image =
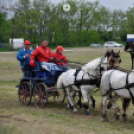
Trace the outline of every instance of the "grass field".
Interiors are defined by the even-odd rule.
[[[30,106],[26,107],[22,106],[18,101],[17,89],[15,85],[19,84],[19,81],[22,76],[22,73],[20,69],[19,63],[16,59],[16,52],[11,52],[7,53],[2,51],[0,54],[0,134],[127,134],[134,134],[134,117],[132,116],[133,110],[132,104],[128,110],[128,114],[129,122],[123,122],[122,118],[117,122],[113,117],[114,113],[114,109],[109,110],[108,119],[109,117],[109,123],[102,123],[102,112],[98,111],[98,107],[100,103],[101,99],[100,93],[98,92],[93,95],[96,100],[97,105],[95,109],[90,108],[91,114],[90,116],[85,115],[85,111],[79,108],[77,113],[73,113],[71,109],[66,108],[67,103],[66,102],[62,104],[58,104],[54,102],[52,98],[49,99],[49,102],[44,109],[40,109],[36,108],[32,102]],[[74,51],[69,52],[65,52],[65,54],[69,60],[79,62],[86,63],[95,58],[99,57],[103,57],[107,49],[93,49],[87,47],[83,48],[70,48]],[[122,50],[120,48],[121,54],[121,58],[122,60],[121,67],[125,69],[131,69],[131,64],[130,55]],[[118,100],[117,104],[121,109],[121,102],[122,101]],[[117,47],[114,51],[118,51]],[[122,114],[122,109],[121,112]]]

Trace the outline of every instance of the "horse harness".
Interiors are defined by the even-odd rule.
[[[95,85],[100,84],[100,80],[102,75],[101,72],[101,71],[105,70],[101,67],[101,64],[108,64],[109,63],[101,63],[100,61],[99,68],[101,69],[95,69],[100,71],[100,75],[98,76],[94,76],[88,73],[87,73],[89,77],[90,78],[91,78],[91,76],[95,78],[95,79],[83,79],[84,75],[82,76],[82,80],[77,80],[78,73],[82,70],[85,71],[81,68],[82,69],[76,69],[76,70],[75,74],[74,72],[75,80],[74,84],[66,85],[68,86],[63,86],[63,90],[64,89],[71,86],[78,86],[76,87],[80,89],[80,86],[83,85],[90,85],[88,84],[93,85]],[[107,65],[107,71],[109,68],[109,66]]]
[[[80,86],[83,85],[99,85],[100,84],[100,80],[102,75],[101,71],[102,71],[105,69],[101,68],[101,64],[100,67],[99,65],[100,69],[97,69],[100,71],[100,75],[98,76],[94,76],[90,74],[87,72],[87,73],[89,77],[89,79],[84,79],[84,75],[83,75],[81,80],[77,80],[77,77],[79,73],[82,69],[83,68],[79,69],[76,69],[76,72],[74,73],[75,79],[74,84],[79,90],[80,88]],[[95,79],[90,78],[92,77]]]
[[[128,78],[131,72],[131,70],[128,74],[127,72],[126,81],[126,85],[124,87],[118,88],[116,89],[112,88],[110,81],[110,77],[115,70],[118,70],[124,72],[124,71],[117,69],[114,70],[110,73],[108,78],[109,80],[109,86],[111,91],[123,89],[127,89],[132,99],[132,103],[134,106],[134,96],[131,91],[130,88],[133,87],[134,87],[134,83],[130,83],[128,82]],[[107,93],[102,96],[106,96],[109,92],[110,91],[106,92]],[[126,73],[126,72],[125,71],[125,73]]]
[[[92,76],[88,73],[87,73],[89,77],[89,79],[83,79],[84,77],[84,75],[83,75],[81,80],[77,80],[77,77],[79,73],[82,69],[78,69],[78,71],[76,68],[76,72],[74,74],[75,78],[74,85],[76,85],[78,89],[79,88],[80,88],[81,85],[96,85],[96,79],[90,79],[91,77]]]

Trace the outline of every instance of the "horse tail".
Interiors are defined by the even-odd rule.
[[[63,87],[63,77],[64,73],[61,75],[60,75],[57,81],[57,88],[58,96],[58,100],[56,101],[61,102],[63,101],[64,94]]]

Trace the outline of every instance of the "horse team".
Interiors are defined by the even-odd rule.
[[[64,94],[66,93],[69,102],[68,107],[72,108],[75,113],[77,110],[74,104],[73,100],[73,96],[75,96],[77,92],[81,94],[79,102],[79,106],[81,104],[86,110],[86,114],[89,115],[91,114],[89,108],[89,104],[90,98],[91,98],[95,88],[96,88],[98,84],[97,85],[98,78],[100,81],[100,90],[102,97],[102,99],[100,107],[103,111],[103,116],[102,114],[103,120],[104,122],[108,122],[107,113],[106,105],[107,99],[109,100],[109,104],[107,107],[110,108],[113,104],[113,106],[115,110],[115,116],[114,114],[115,119],[119,119],[120,109],[115,105],[115,101],[120,97],[124,98],[123,101],[123,114],[122,116],[124,120],[125,121],[129,120],[127,119],[126,110],[129,104],[131,99],[134,104],[134,96],[133,98],[134,90],[133,91],[134,83],[134,72],[130,70],[130,74],[123,71],[119,68],[119,65],[121,61],[120,56],[120,51],[115,53],[112,49],[111,51],[107,51],[104,57],[102,58],[97,58],[93,60],[87,64],[83,66],[82,67],[82,68],[78,70],[74,69],[69,70],[66,72],[62,73],[59,77],[57,81],[57,87],[59,95],[58,101],[62,101]],[[81,99],[82,96],[84,103],[82,105]],[[113,97],[112,95],[113,90],[115,93]]]

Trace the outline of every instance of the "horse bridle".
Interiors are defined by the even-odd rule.
[[[95,70],[99,70],[100,74],[101,75],[93,76],[94,77],[101,77],[102,75],[102,73],[100,72],[104,71],[104,68],[100,66],[103,64],[106,64],[107,66],[107,71],[109,68],[109,63],[107,62],[108,63],[104,63],[100,62],[99,67],[99,69],[95,69]],[[102,62],[102,57],[101,60]],[[92,75],[91,74],[91,76],[92,76]]]
[[[99,70],[100,74],[100,75],[95,76],[87,72],[88,76],[90,77],[91,76],[95,78],[97,77],[101,77],[102,76],[101,72],[104,71],[104,68],[101,67],[101,64],[107,64],[107,71],[109,68],[108,63],[100,63],[99,65],[99,69],[95,69],[95,70]],[[82,70],[84,71],[85,70],[81,69]]]

